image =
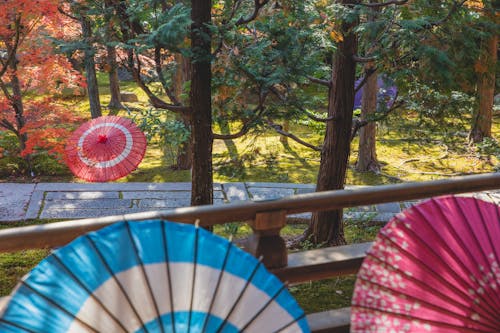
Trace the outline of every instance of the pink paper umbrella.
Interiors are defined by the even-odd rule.
[[[357,277],[352,303],[351,326],[353,332],[500,332],[500,206],[473,198],[448,196],[429,200],[413,207],[398,215],[381,230],[363,263]]]
[[[92,120],[83,124],[72,134],[67,143],[65,150],[65,159],[66,163],[72,172],[78,177],[91,182],[102,182],[114,180],[125,176],[137,168],[145,153],[147,143],[144,135],[130,119],[114,116],[104,116]]]

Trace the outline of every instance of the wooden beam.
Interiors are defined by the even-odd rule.
[[[500,173],[490,173],[435,181],[366,187],[354,189],[321,192],[297,195],[283,199],[260,202],[246,202],[215,206],[207,206],[187,207],[164,211],[157,211],[61,222],[43,225],[31,226],[0,230],[0,252],[11,251],[33,248],[55,247],[63,245],[80,235],[120,221],[138,221],[152,219],[162,219],[186,223],[193,223],[199,218],[201,226],[208,226],[235,221],[242,221],[253,220],[258,213],[277,211],[284,211],[289,214],[335,209],[391,202],[395,202],[419,199],[446,194],[453,194],[482,191],[500,188]]]
[[[343,246],[325,248],[300,252],[292,253],[288,255],[288,266],[281,268],[273,269],[270,271],[283,281],[290,283],[295,283],[318,280],[344,275],[352,274],[356,274],[359,269],[364,258],[373,243],[362,243]]]
[[[310,314],[306,317],[310,328],[312,333],[349,333],[350,329],[350,308],[340,308],[342,309],[333,310],[317,313]]]

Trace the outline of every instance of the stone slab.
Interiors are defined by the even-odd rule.
[[[252,200],[257,201],[278,199],[291,196],[295,194],[295,190],[290,188],[263,188],[249,187],[248,190],[252,196]]]
[[[395,202],[391,203],[387,203],[377,204],[376,207],[377,211],[383,213],[397,213],[401,212],[401,205],[398,203],[393,203]]]
[[[240,183],[236,182],[237,183],[226,183],[222,185],[223,191],[225,192],[226,198],[229,202],[233,202],[244,201],[249,200],[248,192],[246,187],[244,183]]]
[[[48,191],[183,191],[181,190],[190,191],[191,189],[191,182],[160,183],[132,182],[134,183],[38,183],[35,190]],[[221,183],[214,183],[213,187],[215,191],[222,191]]]
[[[153,199],[143,199],[139,201],[138,207],[141,208],[150,208],[148,209],[155,208],[171,208],[186,207],[190,206],[190,199],[171,199],[167,200]]]
[[[92,218],[106,216],[122,215],[127,214],[140,212],[149,211],[149,209],[130,208],[126,209],[107,209],[104,211],[100,209],[61,209],[45,210],[40,214],[40,218],[55,219],[71,219],[88,218]]]
[[[45,196],[45,200],[49,201],[56,200],[72,200],[103,199],[119,199],[119,192],[115,191],[90,191],[88,192],[46,192]]]
[[[35,184],[22,184],[4,183],[0,183],[0,221],[15,221],[24,220],[31,196],[35,188]]]
[[[25,218],[28,219],[34,219],[38,218],[42,208],[44,196],[45,193],[43,191],[39,191],[35,190],[32,195],[26,212]]]
[[[171,199],[191,199],[191,191],[121,191],[121,198],[126,199],[162,199],[166,200]],[[221,191],[215,191],[214,189],[213,195],[214,199],[224,199],[224,193]]]
[[[70,210],[81,209],[127,209],[134,207],[134,203],[132,200],[118,199],[91,199],[87,200],[68,200],[46,201],[42,211],[53,210],[66,209]]]
[[[315,188],[315,184],[305,184],[287,183],[283,183],[263,182],[247,182],[245,183],[247,187],[255,187],[276,188],[292,188],[296,189],[303,188],[307,189],[308,188]]]
[[[165,200],[153,199],[143,199],[139,201],[138,206],[139,208],[160,209],[176,208],[183,207],[190,207],[190,199],[169,199]],[[224,199],[214,199],[214,205],[222,204],[224,203]]]
[[[309,187],[297,188],[296,190],[296,194],[301,194],[314,193],[315,191],[316,186],[312,185]]]

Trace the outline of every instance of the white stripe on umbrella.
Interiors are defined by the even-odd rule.
[[[78,142],[78,155],[81,161],[87,165],[92,167],[99,168],[107,168],[112,167],[123,161],[130,153],[132,149],[133,143],[133,138],[128,129],[125,127],[116,123],[102,123],[90,128],[86,130],[80,138]],[[113,127],[121,131],[125,135],[126,141],[125,147],[121,153],[116,157],[112,160],[99,162],[91,160],[85,157],[82,153],[83,148],[83,144],[87,136],[94,131],[103,127]]]
[[[149,299],[144,291],[148,288],[141,269],[137,266],[115,275],[125,289],[132,304],[128,303],[120,288],[114,279],[109,280],[98,288],[93,294],[98,299],[106,302],[108,310],[126,327],[128,332],[134,332],[142,328],[141,321],[146,323],[157,319],[153,304],[156,300],[161,315],[167,314],[171,312],[167,287],[163,288],[167,278],[165,263],[148,265],[144,267],[151,285],[156,287],[153,293],[155,300]],[[184,277],[191,275],[194,265],[190,263],[170,263],[173,285],[173,297],[175,301],[174,312],[195,311],[207,314],[212,298],[212,293],[215,288],[220,271],[210,267],[202,265],[197,266],[197,281],[204,281],[203,286],[192,289],[191,280]],[[229,319],[229,323],[241,330],[247,323],[266,303],[271,297],[250,283],[239,304],[237,311]],[[215,302],[210,315],[225,319],[247,281],[228,272],[223,272],[222,283],[225,288],[220,288],[218,298],[221,302]],[[248,327],[247,332],[273,332],[293,321],[293,317],[276,301],[272,301],[268,306],[268,310]],[[84,304],[76,316],[85,322],[93,322],[99,326],[94,327],[101,332],[109,331],[109,327],[115,327],[114,319],[107,315],[93,298],[89,298]],[[282,332],[301,332],[300,328],[295,322]],[[80,326],[78,321],[74,321],[69,331],[75,331]],[[189,296],[194,290],[195,300],[191,310]],[[135,307],[141,319],[136,317],[131,306]],[[208,325],[207,329],[210,333],[214,328]],[[94,319],[99,315],[99,321]]]

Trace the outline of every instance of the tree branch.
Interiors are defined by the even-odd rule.
[[[163,109],[178,113],[182,113],[187,114],[191,112],[191,108],[188,106],[177,105],[165,102],[154,94],[149,87],[145,84],[140,75],[140,69],[141,65],[138,54],[136,56],[137,68],[133,65],[132,68],[129,68],[132,72],[135,81],[141,89],[145,92],[149,99],[152,105],[156,108]]]
[[[330,80],[324,80],[309,76],[308,75],[308,80],[314,83],[316,83],[327,87],[331,87],[332,83]]]
[[[379,3],[360,3],[359,5],[372,8],[377,8],[384,7],[392,5],[402,5],[408,2],[408,0],[390,0],[390,1]]]
[[[439,20],[430,23],[430,26],[433,27],[440,25],[447,21],[458,9],[460,7],[464,5],[464,3],[468,0],[461,0],[463,1],[455,2],[454,2],[453,6],[450,10],[446,16]]]
[[[385,119],[390,113],[401,107],[404,103],[401,101],[397,103],[393,103],[393,104],[390,109],[383,113],[370,119],[364,119],[362,120],[358,118],[353,119],[352,126],[351,136],[350,140],[352,141],[356,136],[358,131],[363,127],[369,124],[370,123],[379,121]],[[397,97],[396,95],[395,100],[395,102]]]
[[[269,120],[267,122],[269,127],[273,129],[278,133],[295,141],[300,144],[305,146],[316,151],[322,151],[321,147],[315,146],[301,139],[293,134],[288,132],[284,130],[282,126],[275,123]]]
[[[223,134],[213,133],[213,137],[214,139],[223,140],[229,140],[236,139],[243,136],[243,135],[247,134],[250,129],[250,125],[251,121],[247,122],[249,123],[244,123],[242,127],[237,133],[231,134]]]
[[[13,132],[17,136],[21,135],[20,134],[19,132],[12,123],[7,120],[7,119],[4,118],[0,120],[0,127],[2,127]]]
[[[373,67],[364,72],[366,73],[362,80],[355,89],[355,93],[357,93],[363,86],[366,82],[370,76],[376,73],[377,69],[376,67]]]
[[[270,0],[254,0],[254,10],[253,12],[249,17],[245,18],[242,17],[238,19],[238,21],[234,24],[238,25],[241,25],[246,24],[256,19],[261,8],[266,5],[269,1]]]
[[[161,67],[161,49],[159,46],[155,46],[154,58],[155,60],[155,67],[158,77],[163,88],[165,92],[171,101],[174,105],[180,105],[179,101],[176,98],[176,97],[168,86]]]
[[[362,63],[372,62],[378,59],[377,58],[376,56],[367,57],[363,57],[355,55],[354,54],[353,59],[354,61]]]
[[[17,49],[19,45],[20,37],[21,13],[16,16],[15,23],[15,27],[16,29],[14,38],[14,42],[12,46],[8,48],[8,54],[6,58],[5,63],[2,62],[2,68],[0,71],[0,78],[4,75],[8,68],[9,64],[12,61],[16,61],[15,56],[16,58]],[[9,46],[8,45],[8,42],[4,41],[5,45]]]
[[[248,133],[251,127],[251,124],[257,119],[261,117],[264,110],[264,104],[266,97],[267,99],[267,94],[262,94],[262,92],[259,96],[259,103],[253,111],[253,116],[245,120],[241,129],[237,133],[231,134],[223,134],[213,133],[213,139],[229,140],[238,138]]]

